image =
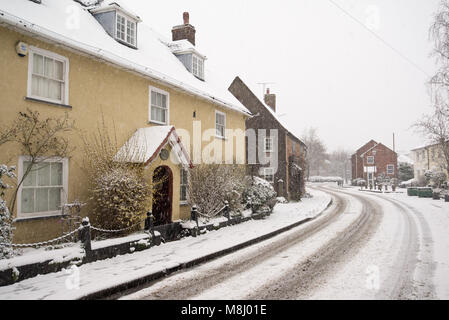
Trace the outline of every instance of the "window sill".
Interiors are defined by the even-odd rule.
[[[29,97],[26,96],[24,99],[28,101],[36,102],[41,103],[47,104],[50,105],[62,107],[70,109],[72,109],[72,106],[64,104],[48,101],[46,100]]]
[[[13,223],[21,222],[25,222],[39,220],[46,220],[50,219],[61,218],[69,216],[70,215],[64,215],[59,213],[57,214],[51,214],[38,216],[20,217],[13,219]]]
[[[188,206],[188,202],[186,201],[180,201],[180,206]]]
[[[151,120],[150,121],[149,119],[148,124],[153,124],[162,126],[166,126],[169,124],[167,123],[159,122]]]
[[[218,136],[216,134],[215,138],[217,139],[224,140],[228,140],[226,137]]]

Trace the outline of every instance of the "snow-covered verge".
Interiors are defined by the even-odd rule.
[[[53,264],[76,259],[80,260],[84,258],[85,254],[85,250],[81,248],[79,243],[76,244],[68,244],[63,247],[52,250],[48,248],[37,248],[39,249],[29,248],[23,249],[22,255],[14,257],[10,259],[4,259],[0,260],[0,271],[6,270],[14,267],[18,267],[47,261],[51,261]],[[139,233],[140,234],[134,234],[126,237],[97,241],[92,241],[92,249],[94,250],[121,244],[123,243],[137,241],[148,237],[148,235]]]
[[[319,214],[328,206],[331,200],[330,196],[320,191],[309,190],[314,197],[297,203],[280,204],[275,207],[273,214],[263,220],[254,220],[231,227],[209,232],[202,236],[195,238],[186,238],[144,251],[120,256],[113,258],[83,265],[77,268],[77,272],[69,273],[65,270],[52,274],[42,275],[0,288],[0,299],[77,299],[102,290],[155,273],[162,271],[231,247],[274,231]],[[80,285],[75,286],[71,285],[73,276],[78,277],[75,282]]]
[[[433,280],[433,284],[435,287],[435,294],[438,299],[449,299],[449,202],[444,202],[444,200],[435,200],[428,198],[411,197],[404,194],[389,194],[388,196],[407,204],[421,213],[427,223],[428,227],[430,230],[434,264],[435,270]]]

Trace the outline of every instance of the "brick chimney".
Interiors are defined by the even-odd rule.
[[[172,39],[173,41],[182,40],[187,40],[195,46],[195,35],[196,31],[194,27],[189,22],[189,13],[184,11],[183,16],[184,24],[182,25],[174,26],[172,29]]]
[[[268,88],[266,93],[264,97],[264,101],[275,113],[276,111],[276,95],[274,94],[270,94],[270,89]]]

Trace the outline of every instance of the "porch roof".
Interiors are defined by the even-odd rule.
[[[134,163],[141,163],[147,166],[153,162],[165,146],[170,145],[172,149],[170,155],[172,160],[176,160],[184,167],[193,167],[192,163],[189,156],[178,135],[174,126],[154,126],[154,127],[139,128],[133,135],[121,148],[115,156],[115,161]]]

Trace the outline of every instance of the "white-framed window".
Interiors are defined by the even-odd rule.
[[[215,111],[215,117],[216,133],[216,137],[223,138],[225,138],[226,120],[226,114],[219,111]]]
[[[292,154],[295,155],[296,151],[296,145],[295,141],[292,141]]]
[[[187,203],[187,199],[188,181],[188,170],[181,168],[180,173],[180,200],[181,204],[183,204]]]
[[[194,54],[192,56],[192,72],[193,74],[201,79],[204,79],[204,59],[201,58]]]
[[[367,156],[367,164],[374,164],[374,156]]]
[[[273,138],[270,137],[266,137],[265,140],[265,152],[273,152]]]
[[[274,182],[274,169],[272,168],[263,168],[262,170],[263,175],[263,178],[269,182],[272,183]]]
[[[133,46],[136,46],[136,27],[137,23],[121,14],[117,13],[116,16],[116,37],[117,39],[122,41]]]
[[[150,87],[150,114],[149,121],[155,123],[159,124],[168,125],[169,123],[169,93],[160,89],[154,87]]]
[[[390,164],[391,165],[387,165],[387,174],[394,174],[394,165]]]
[[[28,84],[27,93],[28,97],[32,98],[60,104],[68,104],[68,86],[69,60],[65,57],[59,55],[49,51],[44,50],[34,47],[30,47],[29,55],[28,78]]]
[[[68,182],[68,159],[51,158],[42,161],[32,166],[19,189],[18,198],[18,217],[22,218],[53,215],[61,214],[62,211],[61,206],[67,202]],[[30,158],[22,155],[19,159],[19,181],[21,181],[31,164]]]

